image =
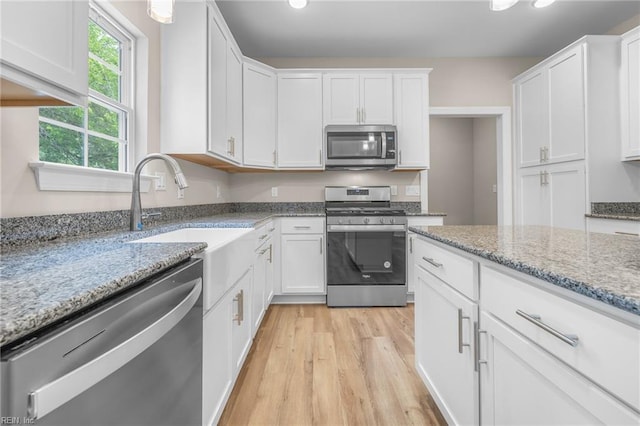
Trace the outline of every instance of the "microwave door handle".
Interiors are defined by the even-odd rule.
[[[381,142],[382,150],[382,154],[381,158],[384,159],[386,158],[386,134],[385,132],[381,132],[382,141]]]

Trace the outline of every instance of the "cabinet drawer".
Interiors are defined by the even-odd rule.
[[[418,238],[415,242],[414,249],[414,255],[415,263],[436,276],[472,300],[476,299],[474,275],[474,262],[471,260],[436,246],[422,239]]]
[[[258,248],[271,239],[275,231],[275,226],[273,221],[269,221],[259,227],[254,231],[255,239],[255,244],[254,248]]]
[[[587,220],[588,228],[589,232],[615,234],[636,236],[640,236],[640,221],[594,218],[589,217]]]
[[[324,233],[324,218],[313,218],[305,217],[303,218],[283,218],[281,224],[281,233],[286,234],[319,234]]]
[[[640,327],[634,327],[611,318],[524,282],[483,266],[480,272],[482,289],[481,309],[497,317],[549,352],[615,395],[636,408],[640,409],[640,383],[637,379],[640,375]],[[575,346],[571,346],[571,339],[578,337]]]

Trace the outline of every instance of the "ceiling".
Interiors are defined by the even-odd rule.
[[[606,1],[559,0],[545,9],[533,9],[530,0],[522,0],[512,8],[501,12],[490,12],[488,0],[372,0],[310,0],[306,8],[297,10],[289,7],[286,0],[215,0],[244,55],[255,58],[278,57],[546,57],[586,34],[605,34],[620,23],[640,14],[640,0]]]

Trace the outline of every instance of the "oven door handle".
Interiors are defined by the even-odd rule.
[[[387,155],[386,148],[386,132],[381,132],[381,138],[382,138],[381,142],[381,146],[382,154],[381,158],[384,159],[386,158],[386,153]]]
[[[202,280],[199,278],[182,285],[193,286],[187,295],[183,298],[170,310],[155,322],[107,352],[80,367],[49,383],[44,385],[28,394],[28,416],[34,419],[41,418],[107,377],[128,363],[134,358],[160,339],[171,330],[183,319],[196,303],[202,290]],[[151,304],[147,309],[157,309],[166,303],[163,299],[163,295],[159,295],[157,304]]]
[[[406,230],[406,226],[402,224],[398,224],[394,225],[390,224],[388,225],[327,225],[327,232],[403,232]]]

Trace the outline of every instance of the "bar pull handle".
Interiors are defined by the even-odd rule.
[[[261,250],[259,254],[262,255],[264,255],[269,249],[270,248],[266,248],[262,250]]]
[[[470,317],[466,316],[463,315],[463,313],[462,309],[458,309],[458,351],[461,355],[463,352],[463,348],[466,347],[470,347],[470,343],[463,343],[463,328],[462,324],[463,320],[470,320]]]
[[[614,231],[614,234],[623,235],[636,236],[636,237],[640,235],[640,234],[636,233],[632,233],[619,231]]]
[[[202,281],[199,279],[190,283],[193,287],[188,294],[168,312],[154,323],[107,352],[78,368],[55,380],[29,393],[27,399],[27,413],[30,418],[37,419],[43,417],[99,382],[128,363],[134,358],[156,342],[175,327],[187,314],[196,303],[202,290]]]
[[[323,237],[320,237],[320,254],[323,254]]]
[[[541,321],[541,317],[537,315],[528,314],[523,311],[518,309],[515,313],[528,321],[541,328],[552,335],[570,346],[575,347],[578,345],[579,340],[578,336],[570,334],[566,334],[558,331]]]
[[[273,244],[270,244],[269,247],[269,263],[273,263]]]
[[[265,240],[263,239],[267,238],[268,234],[264,234],[259,237],[260,240]]]
[[[426,258],[428,257],[423,256],[422,259],[427,262],[436,267],[437,268],[442,268],[443,266],[443,264],[438,262],[431,258]]]
[[[410,237],[409,240],[409,252],[412,253],[413,253],[413,237]]]
[[[233,321],[237,321],[237,325],[241,325],[241,324],[244,319],[244,291],[240,289],[240,292],[236,294],[236,297],[232,300],[236,302],[237,302],[237,313]]]
[[[362,108],[362,123],[365,124],[366,122],[366,109],[364,108]]]
[[[474,347],[474,361],[475,359],[474,367],[474,371],[478,372],[480,364],[487,364],[487,360],[480,360],[480,334],[486,334],[487,332],[483,330],[480,330],[478,323],[474,321],[473,325],[474,329],[474,338],[475,342]]]
[[[311,229],[311,226],[304,226],[300,225],[296,225],[295,224],[294,229]]]

